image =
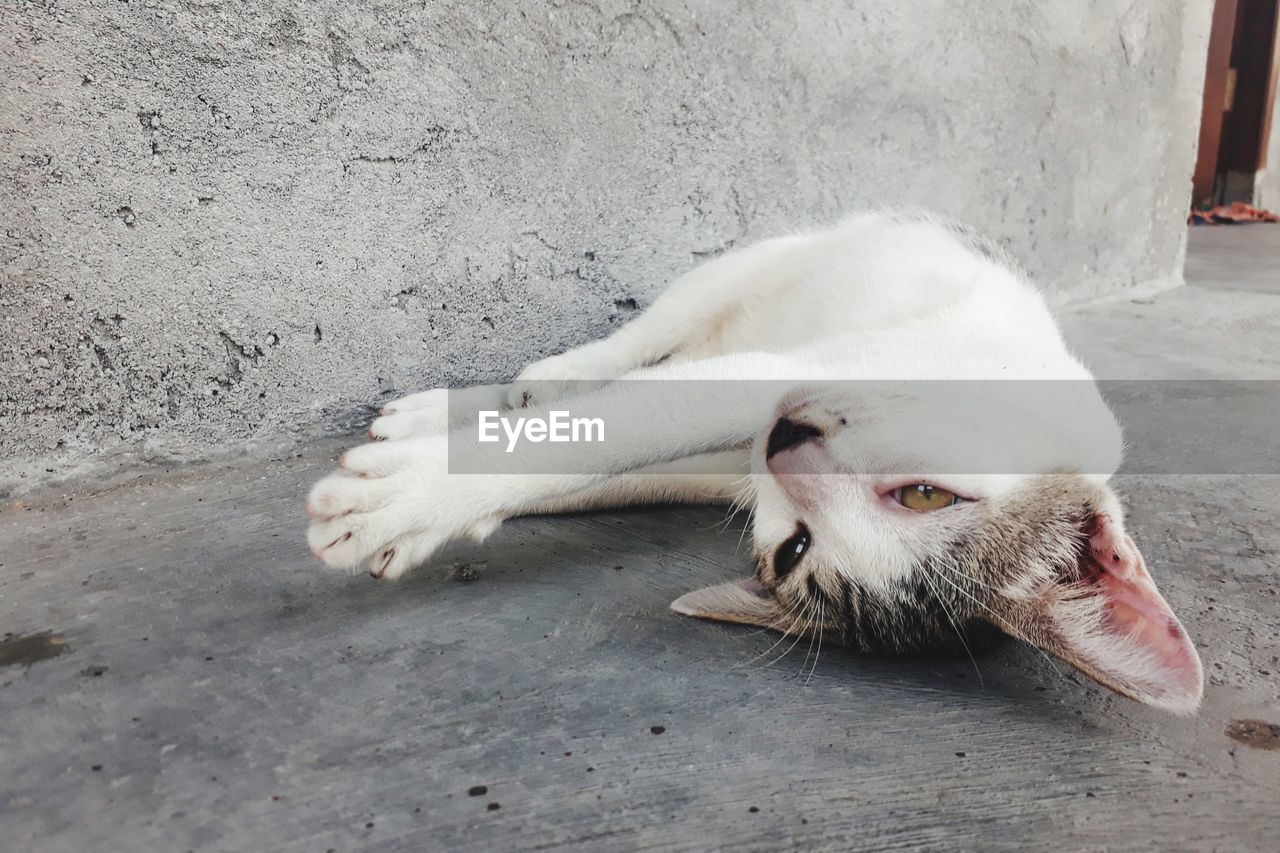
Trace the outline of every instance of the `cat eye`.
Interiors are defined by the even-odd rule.
[[[919,483],[901,487],[893,491],[893,497],[900,504],[909,509],[920,512],[927,512],[950,507],[964,500],[953,492],[925,483]]]
[[[811,533],[805,524],[799,523],[794,534],[782,543],[775,552],[774,561],[774,572],[776,580],[782,580],[800,561],[809,548],[811,541]]]

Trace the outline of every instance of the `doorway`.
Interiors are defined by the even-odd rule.
[[[1192,208],[1199,209],[1238,202],[1253,204],[1257,179],[1266,167],[1267,144],[1276,92],[1277,24],[1280,0],[1215,0],[1209,45],[1198,152],[1193,181]]]

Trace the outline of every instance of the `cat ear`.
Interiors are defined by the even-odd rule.
[[[677,613],[702,619],[751,625],[778,629],[782,621],[782,609],[774,595],[753,577],[698,589],[683,595],[671,604],[671,609]]]
[[[1059,657],[1102,684],[1126,696],[1178,714],[1192,714],[1199,706],[1204,689],[1201,661],[1183,626],[1158,590],[1135,543],[1106,514],[1094,515],[1083,529],[1090,543],[1081,555],[1078,577],[1066,579],[1041,595],[1012,604],[1010,624],[999,626]]]

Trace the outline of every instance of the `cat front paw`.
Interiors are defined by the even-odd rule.
[[[486,493],[484,477],[450,477],[447,471],[447,439],[444,435],[360,446],[343,454],[338,471],[314,484],[305,507],[311,519],[307,539],[312,553],[330,567],[348,569],[364,568],[376,578],[393,579],[426,560],[448,542],[459,538],[483,539],[501,523],[502,517]]]
[[[526,367],[515,379],[508,390],[507,404],[511,409],[544,407],[560,400],[575,396],[599,387],[619,377],[626,369],[612,357],[605,348],[594,345],[589,345],[565,353],[540,360]]]
[[[368,431],[369,437],[375,440],[395,440],[417,436],[437,435],[448,431],[450,426],[449,389],[439,388],[406,396],[384,406]]]

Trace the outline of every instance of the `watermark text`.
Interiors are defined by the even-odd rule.
[[[496,410],[480,410],[478,414],[478,441],[482,443],[497,443],[506,438],[505,452],[512,453],[521,440],[537,443],[545,441],[555,443],[600,442],[604,440],[604,422],[602,418],[572,417],[569,411],[557,410],[550,411],[547,418],[537,417],[508,417]]]

